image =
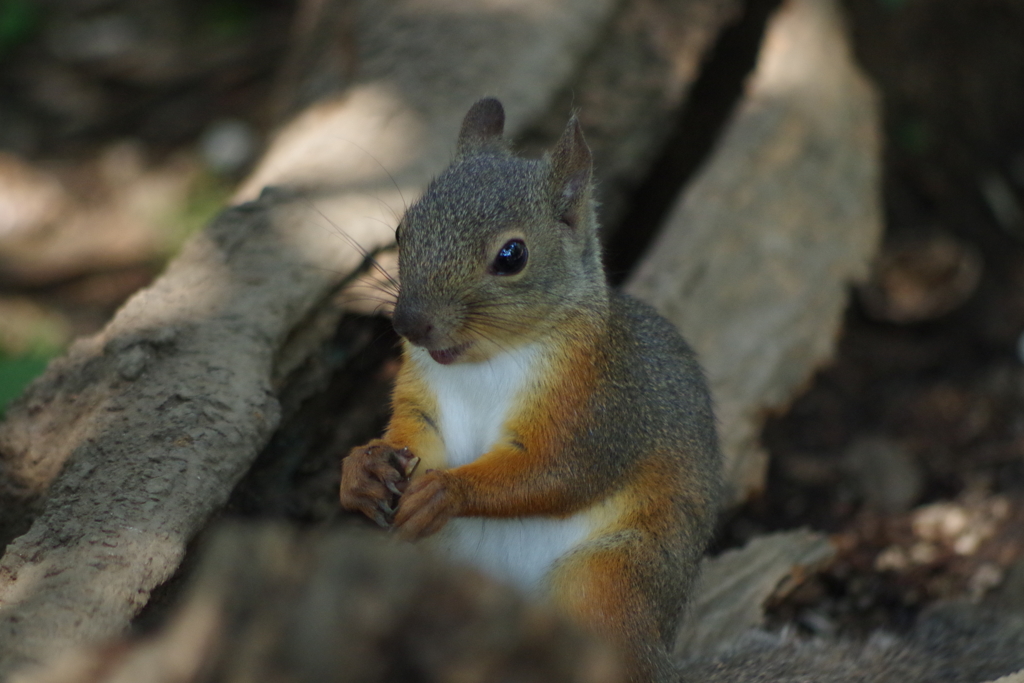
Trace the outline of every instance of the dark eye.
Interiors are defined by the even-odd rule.
[[[400,235],[402,230],[403,224],[401,221],[395,229],[395,238],[396,244],[400,243],[401,239]]]
[[[508,242],[500,249],[491,266],[491,272],[497,275],[513,275],[522,271],[526,264],[528,256],[528,251],[524,241],[520,239],[513,239]]]

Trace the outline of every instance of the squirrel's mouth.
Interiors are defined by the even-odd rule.
[[[470,346],[470,341],[456,346],[439,350],[428,350],[429,354],[434,361],[443,365],[448,365],[454,362],[466,352]]]

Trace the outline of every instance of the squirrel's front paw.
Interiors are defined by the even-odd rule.
[[[460,503],[454,487],[452,475],[441,470],[429,470],[410,485],[400,499],[394,519],[394,527],[401,537],[411,541],[420,539],[438,532],[453,517],[459,514]]]
[[[364,446],[354,448],[342,462],[342,472],[339,496],[342,507],[348,510],[361,512],[381,526],[388,528],[395,513],[394,503],[402,494],[419,460],[406,449],[396,449],[381,441],[375,440]]]

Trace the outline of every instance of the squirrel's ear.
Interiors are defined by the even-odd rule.
[[[486,146],[501,142],[505,118],[504,108],[498,99],[491,97],[478,100],[470,109],[464,118],[457,143],[457,154],[462,155],[476,151]]]
[[[592,166],[592,156],[577,118],[573,115],[568,124],[551,156],[551,186],[557,218],[573,228],[578,227],[590,209],[590,197]]]

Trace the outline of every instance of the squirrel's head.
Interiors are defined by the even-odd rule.
[[[592,192],[592,156],[574,116],[553,151],[536,161],[513,156],[502,136],[505,115],[499,100],[489,98],[478,101],[465,116],[458,141],[457,155],[451,166],[432,182],[421,199],[409,208],[398,228],[400,291],[393,318],[395,330],[413,344],[427,349],[436,362],[477,361],[540,338],[590,308],[603,305],[607,295],[600,254]]]

